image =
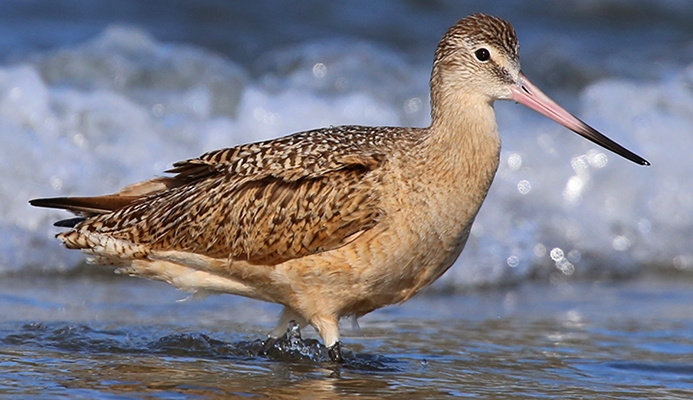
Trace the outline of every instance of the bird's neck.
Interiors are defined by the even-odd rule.
[[[478,180],[480,185],[487,188],[490,184],[498,166],[501,144],[492,103],[482,96],[471,96],[458,91],[438,97],[432,107],[432,121],[429,134],[427,150],[430,155],[445,161],[448,168],[455,172],[460,178]]]
[[[440,183],[450,186],[446,188],[439,188],[439,192],[447,199],[439,199],[448,202],[448,207],[460,214],[461,219],[470,222],[474,219],[487,193],[499,164],[500,142],[492,103],[481,97],[470,97],[458,91],[438,98],[432,110],[432,122],[426,142],[423,147],[423,157],[436,166],[431,173],[438,175]]]

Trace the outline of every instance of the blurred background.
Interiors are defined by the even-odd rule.
[[[211,0],[0,0],[0,394],[18,397],[117,398],[184,398],[258,396],[273,398],[340,398],[357,394],[370,398],[475,396],[482,398],[691,398],[693,351],[693,101],[693,2],[687,0],[502,0],[355,0],[233,1]],[[428,82],[434,49],[445,30],[473,11],[493,14],[513,22],[520,40],[523,73],[573,114],[653,163],[643,168],[608,152],[522,106],[503,101],[495,104],[503,145],[498,173],[462,256],[432,288],[401,306],[384,308],[362,318],[363,333],[343,322],[341,333],[351,365],[338,366],[304,360],[313,350],[295,347],[268,357],[247,349],[272,330],[281,307],[235,296],[211,296],[203,301],[179,301],[189,296],[166,284],[116,275],[109,269],[84,264],[84,256],[59,245],[53,221],[70,216],[62,211],[31,208],[26,201],[39,197],[104,194],[163,173],[173,163],[211,150],[326,126],[344,124],[425,126],[430,123]]]
[[[433,52],[440,37],[455,21],[472,12],[486,12],[512,21],[520,38],[522,67],[527,76],[568,110],[652,163],[652,167],[642,168],[605,151],[523,107],[506,102],[496,106],[504,146],[500,169],[461,259],[436,285],[437,289],[502,285],[534,279],[556,282],[578,279],[609,279],[650,274],[690,273],[693,269],[693,91],[693,3],[686,1],[447,1],[400,0],[329,2],[319,0],[281,1],[149,0],[92,1],[74,0],[22,1],[2,0],[0,10],[0,276],[69,274],[84,261],[79,253],[63,249],[52,236],[59,230],[50,225],[66,213],[28,207],[27,200],[38,197],[102,194],[117,191],[121,186],[160,174],[175,161],[195,157],[210,150],[330,125],[349,124],[426,126],[429,122],[428,83]]]

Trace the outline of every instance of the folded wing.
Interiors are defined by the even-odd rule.
[[[217,258],[242,259],[252,263],[273,264],[342,246],[377,224],[380,219],[377,169],[381,167],[385,159],[383,140],[360,127],[340,127],[301,133],[271,141],[250,144],[208,153],[198,158],[176,163],[169,172],[174,176],[158,178],[128,186],[115,194],[96,197],[39,199],[30,201],[35,206],[67,209],[83,216],[83,220],[64,220],[62,226],[72,226],[79,232],[104,234],[155,249],[187,251]]]

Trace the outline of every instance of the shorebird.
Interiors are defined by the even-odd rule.
[[[229,293],[284,305],[279,324],[269,337],[280,337],[290,320],[302,326],[310,324],[317,330],[334,361],[341,360],[338,322],[343,316],[359,317],[384,306],[404,302],[440,277],[456,260],[467,242],[471,226],[489,189],[499,163],[500,141],[492,103],[497,100],[512,100],[528,106],[590,140],[638,164],[650,164],[571,115],[534,86],[520,70],[518,40],[511,24],[496,17],[476,13],[457,22],[442,38],[436,50],[430,81],[431,123],[428,128],[340,126],[295,133],[286,137],[213,151],[196,158],[175,163],[166,173],[174,174],[129,185],[114,194],[95,197],[67,197],[30,200],[33,206],[67,209],[79,215],[55,224],[70,229],[56,235],[68,248],[84,251],[93,263],[115,265],[121,273],[167,282],[183,290],[201,293]]]

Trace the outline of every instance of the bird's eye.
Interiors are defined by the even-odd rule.
[[[482,62],[487,62],[490,58],[490,52],[485,48],[481,48],[475,51],[475,55],[478,60]]]

